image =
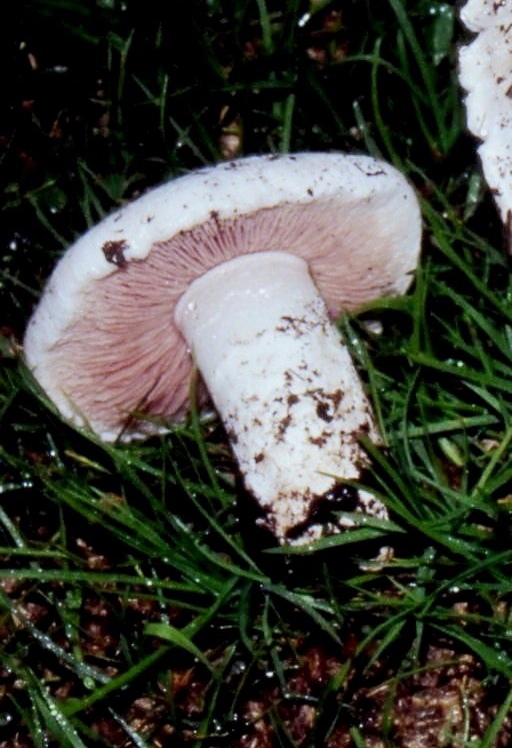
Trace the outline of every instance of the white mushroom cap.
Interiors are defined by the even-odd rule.
[[[507,0],[469,0],[461,10],[460,18],[469,30],[478,34],[470,44],[462,47],[459,52],[459,78],[461,85],[467,92],[466,103],[468,129],[483,142],[478,149],[485,178],[493,193],[503,221],[507,222],[512,203],[512,3]]]
[[[421,224],[416,196],[405,178],[391,166],[366,156],[303,153],[294,155],[247,158],[200,170],[165,184],[112,214],[78,240],[64,255],[54,271],[28,327],[25,339],[25,357],[35,376],[63,414],[77,424],[90,427],[105,439],[140,437],[160,430],[163,425],[183,416],[187,409],[192,361],[185,342],[173,320],[175,305],[192,281],[220,263],[242,254],[283,249],[305,259],[332,316],[375,298],[404,293],[411,281],[420,248]]]
[[[460,15],[462,21],[469,30],[475,32],[479,32],[485,29],[496,25],[497,20],[505,24],[510,14],[510,5],[509,0],[468,0],[465,5],[461,8]]]

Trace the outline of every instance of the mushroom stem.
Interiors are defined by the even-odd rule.
[[[219,265],[193,282],[181,298],[175,311],[175,321],[187,342],[216,408],[224,424],[247,489],[256,499],[265,515],[261,521],[281,542],[302,543],[319,537],[322,532],[321,514],[324,507],[347,508],[341,504],[327,504],[347,496],[339,488],[339,479],[359,479],[368,459],[358,440],[362,433],[379,440],[369,403],[350,356],[330,318],[304,260],[283,252],[262,252],[242,256]],[[357,501],[348,508],[386,517],[386,509],[377,499],[355,497]],[[335,531],[331,518],[330,532]]]

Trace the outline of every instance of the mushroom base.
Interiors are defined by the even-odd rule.
[[[295,544],[305,543],[349,526],[352,522],[341,520],[322,522],[323,506],[340,506],[340,480],[358,480],[369,460],[359,442],[361,435],[366,434],[375,441],[379,440],[368,400],[347,349],[342,343],[303,260],[283,252],[264,252],[242,256],[220,265],[193,282],[176,307],[175,321],[186,339],[216,408],[223,421],[247,489],[263,510],[262,524],[269,528],[279,541]],[[351,500],[351,511],[359,511],[379,517],[388,517],[381,501],[358,492],[357,501]]]

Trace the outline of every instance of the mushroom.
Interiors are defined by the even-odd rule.
[[[503,221],[507,226],[512,202],[512,4],[507,0],[469,0],[461,10],[460,15],[462,21],[468,30],[477,34],[470,43],[461,47],[459,51],[459,82],[467,93],[465,100],[468,130],[482,142],[478,149],[485,178],[492,191]]]
[[[353,309],[373,298],[404,293],[412,280],[420,246],[421,224],[417,197],[405,178],[390,165],[362,155],[300,153],[295,155],[250,157],[199,170],[156,188],[106,218],[77,241],[58,262],[27,329],[24,344],[26,362],[62,414],[80,427],[88,427],[105,440],[140,438],[157,433],[186,416],[195,364],[205,385],[201,402],[209,395],[223,422],[246,487],[262,508],[261,524],[271,530],[280,542],[303,543],[340,529],[345,523],[325,522],[324,506],[347,508],[380,517],[388,517],[383,503],[362,491],[357,497],[339,483],[360,479],[369,460],[359,441],[362,434],[380,441],[367,396],[347,349],[332,321],[344,310]]]

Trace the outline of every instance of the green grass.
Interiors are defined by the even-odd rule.
[[[2,358],[0,372],[0,739],[21,746],[231,746],[259,725],[246,703],[256,700],[276,746],[327,746],[344,732],[357,748],[378,735],[386,746],[400,745],[392,720],[393,702],[402,688],[418,689],[420,675],[440,665],[427,659],[430,647],[445,648],[447,660],[469,656],[488,709],[476,734],[470,696],[465,729],[448,745],[493,747],[507,728],[512,696],[511,539],[512,441],[512,278],[493,204],[482,183],[473,141],[466,135],[454,54],[461,38],[453,4],[400,0],[358,0],[318,4],[211,0],[204,2],[26,0],[16,12],[4,50],[10,71],[0,128]],[[312,150],[366,151],[389,160],[408,175],[422,198],[426,246],[415,284],[406,298],[381,300],[340,323],[373,400],[387,448],[373,448],[369,485],[390,508],[390,522],[364,522],[354,531],[293,552],[268,551],[254,538],[223,433],[216,420],[197,417],[168,436],[122,447],[103,444],[63,423],[24,369],[18,347],[29,314],[54,263],[67,244],[114,207],[157,182],[222,158],[222,136],[230,129],[240,136],[240,154]],[[312,706],[315,715],[304,743],[292,732],[285,709]],[[380,568],[360,567],[383,544],[395,548],[395,558]],[[321,678],[303,675],[312,650],[325,660]],[[374,727],[364,717],[366,703],[381,713]],[[384,334],[374,335],[365,321],[379,319]]]

